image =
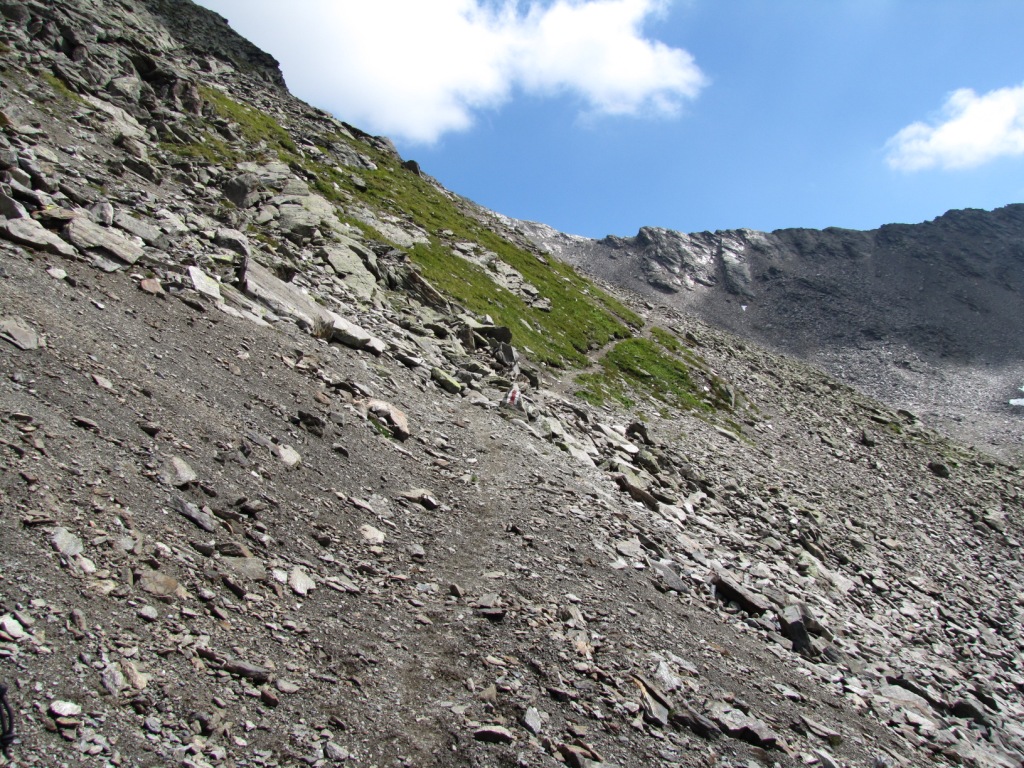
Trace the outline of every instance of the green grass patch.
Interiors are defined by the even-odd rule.
[[[438,188],[428,179],[403,168],[397,156],[383,150],[378,141],[357,139],[338,133],[318,137],[316,142],[323,155],[299,150],[286,129],[265,113],[237,102],[215,89],[201,86],[201,95],[219,117],[233,124],[248,145],[262,143],[270,154],[305,175],[316,192],[339,207],[339,219],[358,228],[370,240],[386,241],[380,233],[344,211],[357,202],[377,212],[406,218],[428,233],[431,243],[412,247],[410,257],[428,281],[471,312],[480,315],[489,314],[497,323],[511,328],[514,343],[539,362],[561,367],[583,367],[589,364],[588,352],[629,337],[644,324],[635,313],[561,262],[544,259],[505,240],[469,213],[465,200]],[[548,312],[497,285],[485,270],[451,252],[451,242],[472,241],[510,265],[552,303]],[[231,166],[243,157],[209,130],[203,142],[185,145],[163,144],[164,149],[179,155]],[[360,183],[339,166],[330,147],[345,143],[373,159],[377,170],[359,169]]]
[[[683,410],[708,410],[710,406],[701,388],[703,383],[691,375],[691,369],[687,364],[654,341],[643,338],[631,338],[617,343],[602,357],[599,364],[603,371],[599,374],[584,374],[576,380],[583,386],[577,394],[592,403],[602,404],[610,397],[630,408],[636,405],[636,398],[646,396]]]
[[[651,332],[655,339],[633,338],[616,343],[599,361],[600,372],[577,375],[577,396],[598,407],[613,399],[629,409],[641,402],[653,400],[674,408],[691,411],[730,411],[734,409],[733,395],[727,384],[708,370],[706,364],[666,331],[654,327]]]
[[[550,365],[580,367],[588,364],[587,353],[618,339],[626,338],[644,323],[635,313],[561,262],[544,259],[510,243],[465,212],[461,198],[441,190],[425,178],[400,167],[398,159],[366,143],[358,148],[373,158],[378,170],[359,170],[366,188],[359,188],[348,174],[308,159],[299,162],[316,179],[314,185],[322,195],[342,205],[351,200],[360,200],[372,209],[408,218],[430,235],[431,244],[415,246],[409,254],[427,280],[471,312],[491,315],[497,323],[511,327],[515,345],[529,348],[535,358]],[[496,285],[485,270],[450,252],[450,242],[472,241],[510,265],[552,303],[549,312],[528,305],[523,299]],[[350,140],[342,136],[331,136],[325,143]]]
[[[199,160],[211,164],[218,164],[230,167],[236,164],[242,157],[225,142],[210,135],[204,137],[205,141],[186,144],[182,144],[171,142],[160,142],[159,147],[167,151],[184,158]]]
[[[43,72],[41,75],[42,80],[48,84],[54,91],[59,96],[67,100],[85,104],[85,100],[78,94],[71,90],[65,82],[55,75],[49,72]]]
[[[470,311],[479,315],[490,315],[495,323],[511,328],[514,345],[527,349],[533,358],[540,362],[557,367],[585,367],[589,361],[586,353],[592,348],[599,348],[616,339],[628,338],[630,328],[579,290],[559,284],[557,292],[537,285],[542,295],[552,299],[552,311],[545,311],[531,306],[521,297],[496,284],[485,269],[452,253],[449,248],[435,241],[429,245],[417,244],[410,252],[410,257],[428,281]]]
[[[219,90],[208,87],[200,87],[200,93],[204,100],[211,105],[219,116],[238,125],[241,136],[252,143],[265,142],[271,152],[279,153],[284,152],[296,157],[298,150],[288,131],[268,115],[256,109],[235,101]]]

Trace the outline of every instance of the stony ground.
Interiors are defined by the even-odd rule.
[[[259,58],[193,5],[154,2],[111,9],[86,3],[5,3],[0,271],[0,682],[8,685],[18,739],[0,765],[245,766],[545,766],[1020,765],[1024,752],[1021,547],[1022,470],[962,448],[809,367],[751,346],[685,316],[634,305],[649,323],[672,328],[738,398],[734,411],[684,413],[647,403],[640,409],[595,408],[574,397],[570,372],[542,368],[520,379],[520,407],[501,407],[517,374],[500,346],[463,344],[498,330],[436,302],[399,255],[332,228],[307,180],[285,164],[252,163],[241,170],[172,162],[145,129],[130,142],[123,131],[186,114],[199,53],[174,41],[181,27],[226,38],[225,48]],[[65,86],[111,107],[125,100],[95,86],[101,54],[130,49],[140,34],[177,73],[155,96],[161,105],[120,112],[64,96],[36,75],[63,71]],[[294,116],[309,112],[266,77],[247,78],[220,62],[210,78]],[[288,237],[296,254],[287,270],[260,234]],[[362,210],[400,239],[418,237],[408,223]],[[78,39],[117,19],[128,34]]]

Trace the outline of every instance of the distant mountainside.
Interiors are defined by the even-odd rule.
[[[500,218],[444,188],[390,144],[293,97],[275,61],[190,0],[0,0],[0,767],[361,768],[1021,768],[1024,751],[1024,468],[944,437],[920,419],[752,338],[819,355],[903,351],[885,371],[977,371],[982,354],[1010,367],[1017,350],[1012,235],[1019,208],[993,214],[1005,233],[973,213],[876,233],[725,233],[688,236],[657,230],[596,243]],[[537,246],[527,234],[611,280],[596,280]],[[959,294],[991,314],[971,325],[963,307],[942,305]],[[385,29],[370,30],[382,57],[399,57]],[[950,243],[954,232],[964,251],[936,257],[928,243]]]
[[[644,294],[653,302],[681,309],[745,337],[824,365],[828,370],[890,402],[930,414],[949,429],[1002,454],[1020,452],[1024,435],[1024,411],[1008,404],[1024,381],[1024,205],[1014,204],[993,211],[955,210],[924,224],[890,224],[873,231],[788,229],[765,233],[746,229],[688,234],[652,227],[642,228],[636,236],[595,240],[565,235],[542,225],[518,222],[515,226],[542,247],[606,282]]]

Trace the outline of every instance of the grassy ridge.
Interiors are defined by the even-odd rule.
[[[429,244],[418,244],[409,251],[412,261],[419,266],[425,278],[471,312],[490,315],[496,323],[511,327],[516,344],[530,351],[537,360],[555,366],[583,367],[588,363],[587,352],[628,336],[643,324],[641,318],[565,264],[545,260],[505,240],[466,212],[460,199],[438,188],[431,181],[404,168],[397,156],[340,133],[317,137],[321,156],[301,153],[287,131],[268,115],[238,103],[216,89],[203,88],[202,95],[220,117],[237,125],[242,136],[250,143],[266,145],[267,154],[302,169],[320,194],[340,206],[343,220],[354,220],[344,210],[356,204],[410,221],[429,235]],[[517,271],[552,303],[550,312],[531,306],[521,297],[495,284],[486,270],[452,253],[450,245],[459,241],[471,241],[492,252]],[[215,134],[209,131],[203,144],[171,147],[178,153],[233,165],[241,158]],[[332,146],[342,141],[371,158],[377,169],[359,169],[358,181],[348,170],[330,162]],[[384,239],[370,227],[361,226],[366,235]]]

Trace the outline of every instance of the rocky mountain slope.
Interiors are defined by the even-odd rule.
[[[685,234],[649,226],[631,238],[609,237],[599,241],[563,235],[545,226],[508,221],[547,250],[612,284],[625,286],[657,302],[689,312],[744,337],[806,359],[887,402],[922,415],[931,424],[1000,456],[1020,458],[1024,450],[1024,411],[1008,404],[1024,381],[1024,337],[1015,331],[1024,310],[1024,205],[1010,205],[994,211],[950,211],[930,223],[886,226],[874,231],[788,229],[767,233],[745,230]]]
[[[0,765],[191,766],[900,766],[947,765],[1020,766],[1024,750],[1021,542],[1022,470],[960,446],[803,363],[765,350],[691,316],[607,292],[401,160],[391,146],[290,97],[273,60],[233,34],[222,19],[183,0],[4,2],[0,4],[0,678],[15,730],[0,734]]]

